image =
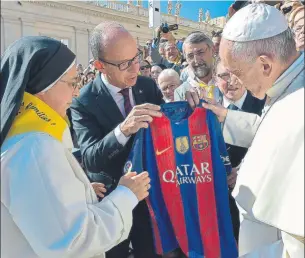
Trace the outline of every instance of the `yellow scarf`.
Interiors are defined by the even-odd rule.
[[[217,86],[212,85],[208,85],[202,82],[199,82],[199,86],[202,88],[204,88],[205,92],[206,90],[207,96],[205,97],[212,99],[214,98],[214,88]]]
[[[173,63],[176,65],[180,65],[181,63],[182,55],[181,57],[180,52],[176,58]]]
[[[45,103],[38,98],[28,93],[25,93],[23,99],[21,106],[17,115],[11,127],[7,137],[8,138],[12,137],[12,136],[24,133],[37,131],[38,132],[43,132],[48,134],[54,138],[61,142],[63,141],[63,134],[68,125],[64,118],[63,118],[55,111]]]

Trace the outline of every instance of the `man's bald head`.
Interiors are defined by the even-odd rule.
[[[115,42],[124,37],[132,37],[128,31],[120,24],[115,22],[109,21],[105,21],[96,26],[92,32],[90,40],[90,45],[93,57],[96,60],[103,57],[104,53],[108,46],[110,46]]]

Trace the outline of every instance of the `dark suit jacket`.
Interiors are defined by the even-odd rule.
[[[128,143],[124,147],[118,142],[114,134],[114,130],[117,125],[124,121],[124,118],[108,90],[102,81],[100,73],[93,82],[91,82],[82,89],[79,97],[74,99],[71,108],[73,127],[76,134],[82,157],[83,163],[91,181],[103,182],[109,190],[113,189],[122,175],[123,167],[132,146],[133,139],[129,139]],[[135,102],[136,105],[146,103],[159,104],[163,103],[162,94],[153,80],[146,77],[139,76],[136,84],[132,89]]]
[[[263,100],[258,99],[251,95],[251,94],[248,90],[247,95],[242,107],[242,111],[256,114],[260,116],[265,103],[265,99]],[[238,166],[246,154],[248,149],[246,148],[241,147],[228,144],[226,144],[227,146],[228,155],[229,155],[231,161],[232,167],[234,167]]]

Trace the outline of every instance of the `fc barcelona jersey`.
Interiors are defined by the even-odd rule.
[[[130,156],[124,167],[124,172],[131,171],[148,171],[151,179],[151,188],[149,192],[149,196],[146,200],[149,208],[151,219],[156,251],[159,254],[164,254],[180,247],[188,257],[197,258],[201,257],[210,258],[238,258],[237,248],[233,233],[228,200],[227,174],[231,172],[231,165],[228,157],[219,122],[213,113],[203,108],[198,107],[193,111],[187,102],[174,102],[161,105],[163,116],[159,118],[155,118],[148,129],[142,129],[137,133]]]

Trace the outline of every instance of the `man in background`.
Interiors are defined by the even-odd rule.
[[[218,88],[214,86],[212,79],[214,62],[214,58],[213,43],[210,38],[201,32],[194,32],[187,37],[184,42],[183,47],[183,52],[185,57],[188,64],[187,72],[188,72],[187,80],[178,88],[175,91],[175,101],[181,101],[186,99],[185,93],[189,90],[193,89],[198,92],[199,96],[204,96],[209,98],[219,100],[219,92]]]
[[[164,69],[160,74],[158,78],[158,84],[161,91],[164,97],[165,98],[163,98],[166,103],[175,101],[174,100],[174,95],[175,89],[179,87],[180,85],[180,80],[179,75],[175,70],[171,69]]]

